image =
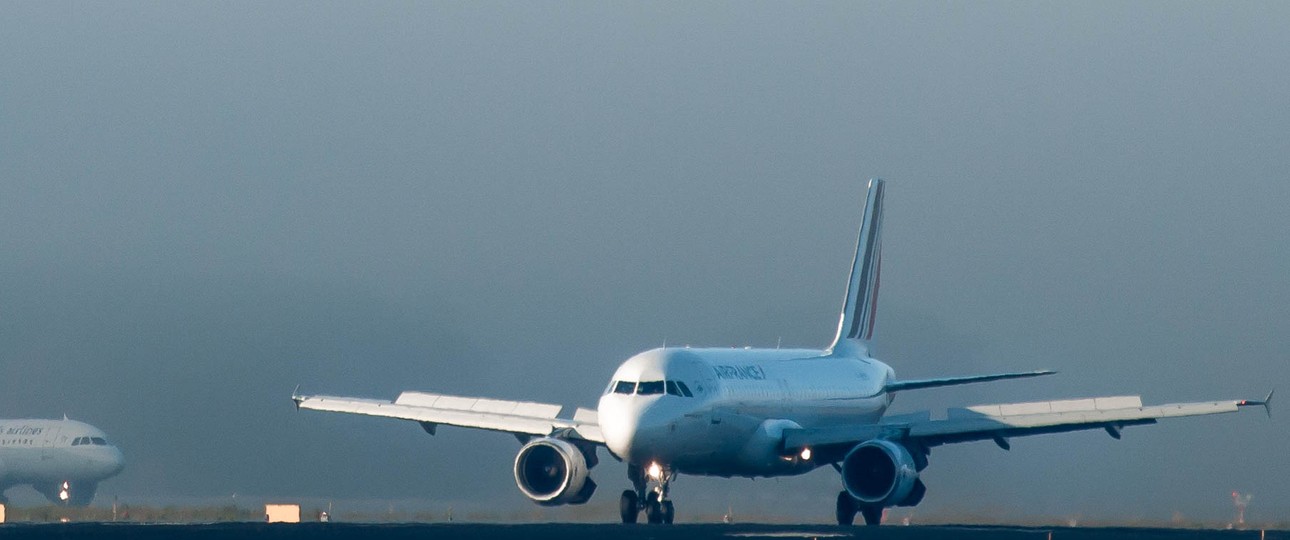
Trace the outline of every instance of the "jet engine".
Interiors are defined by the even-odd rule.
[[[521,492],[539,505],[552,506],[567,504],[581,504],[587,502],[595,491],[596,485],[589,477],[589,469],[597,463],[594,452],[589,455],[572,442],[564,439],[545,437],[528,442],[521,448],[515,459],[514,474],[517,485]]]
[[[925,488],[918,476],[916,461],[904,446],[888,440],[875,439],[858,444],[845,457],[841,466],[841,474],[845,490],[854,498],[862,503],[875,506],[913,506],[921,501]]]

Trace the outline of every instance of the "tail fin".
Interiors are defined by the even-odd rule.
[[[872,338],[876,313],[876,305],[880,279],[881,245],[881,230],[884,184],[882,179],[870,179],[858,242],[837,334],[829,350],[835,350],[844,339],[868,341]]]

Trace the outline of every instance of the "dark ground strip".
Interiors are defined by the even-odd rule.
[[[154,525],[97,523],[73,523],[69,524],[0,524],[0,539],[181,539],[204,540],[253,538],[277,540],[318,539],[390,540],[459,539],[480,540],[523,539],[577,540],[582,539],[636,540],[673,538],[726,540],[859,538],[883,540],[1039,540],[1182,540],[1205,539],[1260,540],[1261,531],[1124,528],[1038,528],[959,526],[933,526],[843,527],[812,525],[676,525],[672,526],[555,524],[515,525],[476,524],[365,524],[315,523],[293,524],[229,523],[201,525]],[[1290,540],[1290,531],[1266,531],[1262,540]]]

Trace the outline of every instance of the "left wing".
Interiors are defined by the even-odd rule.
[[[984,440],[992,440],[1005,450],[1009,448],[1008,438],[1012,437],[1104,428],[1113,438],[1120,438],[1120,429],[1126,426],[1152,424],[1163,418],[1198,416],[1235,412],[1241,407],[1258,405],[1270,412],[1271,393],[1263,400],[1235,400],[1143,406],[1139,396],[1111,397],[1056,401],[977,406],[947,411],[947,418],[933,420],[927,412],[889,418],[877,424],[814,428],[784,429],[783,444],[786,454],[809,448],[824,461],[839,461],[854,445],[868,440],[881,438],[912,443],[925,448],[944,444]]]
[[[416,421],[432,435],[439,424],[509,433],[522,437],[558,435],[562,437],[599,444],[604,444],[596,411],[577,407],[572,418],[560,418],[561,405],[454,396],[416,392],[404,392],[393,401],[319,395],[309,396],[293,394],[292,398],[299,409],[347,413]]]

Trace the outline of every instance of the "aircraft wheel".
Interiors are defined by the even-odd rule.
[[[837,495],[836,512],[836,518],[838,525],[847,526],[853,525],[855,516],[858,509],[855,499],[851,497],[847,491],[843,490]]]
[[[884,508],[880,506],[866,506],[859,509],[867,526],[876,526],[880,524]]]
[[[639,510],[637,496],[634,490],[624,490],[620,498],[620,516],[624,524],[633,524],[637,522]]]
[[[663,516],[662,507],[658,499],[658,494],[654,492],[647,493],[645,508],[648,523],[653,524],[659,524],[663,523]]]
[[[673,501],[669,500],[661,503],[662,521],[665,524],[673,524],[675,514],[674,511],[674,506]]]

